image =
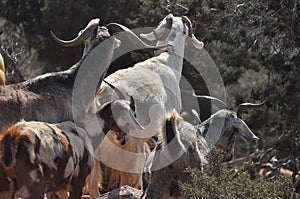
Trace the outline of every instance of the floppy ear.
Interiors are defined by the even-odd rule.
[[[200,41],[194,36],[193,31],[192,24],[188,17],[184,16],[180,17],[182,18],[183,24],[187,25],[189,30],[188,37],[189,35],[188,39],[194,46],[194,47],[198,49],[202,49],[204,47],[204,43]]]
[[[117,125],[124,126],[128,125],[132,128],[135,129],[144,130],[144,128],[137,120],[134,115],[134,110],[131,109],[131,103],[126,100],[117,100],[111,104],[113,105],[112,106],[113,112],[117,112],[115,120],[117,121]]]
[[[177,112],[173,111],[169,118],[166,120],[165,127],[165,143],[168,144],[177,136],[178,132],[178,130],[176,126],[176,113]]]

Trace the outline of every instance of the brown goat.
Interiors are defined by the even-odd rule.
[[[69,190],[69,197],[73,199],[80,199],[85,181],[93,166],[94,160],[93,154],[95,149],[101,141],[103,136],[108,130],[121,131],[118,125],[116,121],[121,121],[120,127],[124,128],[142,128],[135,118],[130,102],[125,100],[115,100],[117,101],[105,104],[96,115],[88,115],[78,124],[83,128],[77,127],[73,122],[65,122],[57,124],[53,124],[41,122],[28,122],[22,121],[15,124],[6,126],[0,134],[0,151],[2,152],[0,158],[1,172],[10,179],[15,179],[17,186],[16,196],[20,196],[24,199],[42,199],[45,192],[55,192],[59,195],[65,195]],[[5,193],[10,190],[1,190]]]
[[[182,119],[175,111],[166,122],[165,129],[165,134],[162,142],[162,146],[156,150],[152,156],[148,161],[149,168],[145,168],[149,171],[153,171],[151,175],[151,179],[143,197],[144,199],[175,198],[182,198],[179,192],[179,188],[177,183],[179,179],[184,182],[187,182],[191,180],[190,175],[182,172],[188,167],[201,169],[202,165],[207,162],[205,158],[211,147],[215,146],[223,150],[224,154],[224,161],[229,161],[233,157],[235,140],[237,133],[240,133],[249,139],[258,139],[249,128],[245,122],[241,118],[242,112],[247,108],[260,106],[263,104],[252,104],[246,103],[240,105],[236,114],[236,112],[226,109],[219,110],[208,119],[198,125],[194,126]],[[212,97],[208,97],[209,101],[213,99]]]

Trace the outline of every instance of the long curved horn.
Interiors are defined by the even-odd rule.
[[[263,102],[258,104],[248,103],[243,103],[238,106],[237,111],[237,116],[238,118],[242,118],[242,113],[243,115],[244,111],[250,108],[255,108],[263,106],[266,102],[266,100]]]
[[[59,44],[66,47],[72,47],[77,46],[81,44],[89,37],[90,37],[95,30],[99,25],[100,19],[98,18],[91,20],[88,24],[85,29],[83,29],[77,37],[71,40],[67,41],[59,39],[52,31],[50,31],[52,38]]]
[[[127,27],[117,23],[109,23],[107,26],[107,27],[113,34],[115,33],[122,32],[126,32],[129,36],[130,41],[138,48],[142,49],[146,49],[157,50],[170,46],[171,45],[167,44],[156,46],[151,46],[145,43],[133,32],[128,28]]]
[[[157,29],[161,26],[157,26],[159,27],[155,29],[151,32],[147,34],[140,34],[141,37],[148,40],[152,41],[157,40],[162,41],[166,39],[166,38],[169,34],[171,30],[173,23],[173,16],[174,15],[170,14],[165,18],[166,22],[166,25],[164,31],[161,35],[159,35],[156,33]]]
[[[203,48],[204,44],[204,43],[200,41],[194,36],[193,31],[192,24],[188,17],[184,16],[180,17],[182,18],[183,23],[187,25],[189,30],[188,35],[193,45],[198,49],[199,49]]]
[[[120,99],[124,99],[125,100],[126,99],[124,95],[121,91],[121,90],[116,87],[115,86],[108,82],[104,79],[103,78],[103,82],[104,82],[116,92],[119,98]]]
[[[226,103],[219,99],[211,96],[201,95],[196,95],[194,92],[193,94],[194,96],[198,98],[204,99],[209,101],[213,101],[217,102],[219,106],[218,107],[222,109],[226,109],[227,107]]]

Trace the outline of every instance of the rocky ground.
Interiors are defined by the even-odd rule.
[[[138,190],[129,186],[121,186],[123,187],[114,190],[110,192],[104,194],[98,199],[141,199],[143,192],[144,191]],[[83,196],[82,199],[89,199],[89,197],[87,196]]]

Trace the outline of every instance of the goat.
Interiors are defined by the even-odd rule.
[[[94,97],[95,92],[89,95],[87,92],[92,92],[97,90],[99,83],[96,88],[91,85],[90,79],[86,78],[79,79],[82,81],[75,86],[77,76],[80,69],[86,69],[85,73],[94,75],[96,74],[99,79],[103,79],[106,72],[111,62],[113,51],[120,45],[120,41],[110,34],[109,31],[113,34],[124,30],[134,36],[134,33],[127,28],[119,24],[108,24],[107,27],[99,27],[100,19],[92,19],[84,30],[80,31],[79,35],[74,39],[69,41],[65,41],[58,38],[51,31],[51,34],[55,41],[64,46],[69,47],[79,45],[83,43],[85,46],[82,59],[76,64],[67,70],[58,72],[45,74],[26,81],[21,83],[0,87],[0,129],[6,124],[13,123],[22,119],[48,122],[52,123],[66,121],[73,121],[75,117],[81,118],[86,112],[87,108]],[[80,89],[85,91],[86,96],[79,96],[77,100],[73,95],[75,89]],[[135,41],[146,48],[151,48],[140,40]],[[72,102],[72,97],[76,99]],[[153,47],[154,50],[158,47]]]
[[[5,67],[3,58],[1,54],[0,55],[0,86],[4,86],[5,84],[6,79],[5,74]]]
[[[136,130],[131,132],[127,139],[127,143],[124,146],[110,150],[108,155],[100,152],[99,158],[113,168],[121,171],[120,186],[125,185],[129,185],[135,188],[139,188],[143,187],[142,182],[142,174],[146,156],[144,145],[152,136],[160,132],[163,126],[166,112],[170,112],[174,108],[179,112],[181,108],[181,100],[179,83],[182,67],[184,49],[186,38],[189,38],[196,47],[203,48],[203,43],[199,41],[193,36],[191,23],[187,17],[175,17],[171,14],[164,18],[158,27],[151,34],[142,34],[141,37],[151,40],[158,40],[157,45],[165,45],[169,44],[172,45],[157,51],[157,56],[136,64],[133,67],[117,71],[106,78],[107,82],[112,83],[117,86],[120,87],[136,99],[137,111],[137,118],[146,129],[143,131]],[[105,83],[101,85],[94,102],[93,109],[97,111],[97,107],[113,98],[113,90]],[[120,156],[122,164],[109,158]]]
[[[169,198],[181,198],[177,183],[179,179],[184,182],[187,182],[191,180],[189,174],[182,172],[188,167],[202,169],[203,164],[207,164],[205,157],[213,146],[208,137],[216,139],[214,145],[219,148],[224,152],[224,157],[223,161],[228,161],[233,157],[235,138],[238,132],[250,139],[258,139],[258,138],[241,118],[242,112],[247,108],[260,106],[263,104],[255,104],[245,103],[240,105],[236,112],[226,109],[219,110],[206,120],[200,124],[194,126],[184,120],[174,111],[170,118],[166,121],[163,140],[162,141],[162,147],[157,149],[148,161],[149,168],[146,168],[146,171],[153,171],[150,182],[143,197],[144,199]],[[226,107],[225,103],[215,98],[206,96],[197,96],[203,98],[220,101],[224,108]]]
[[[42,199],[45,192],[56,192],[59,197],[63,199],[62,195],[67,196],[67,191],[69,191],[69,197],[73,199],[80,199],[82,194],[82,189],[86,178],[93,166],[93,154],[96,147],[100,144],[102,137],[102,133],[106,134],[111,128],[115,131],[121,131],[121,128],[135,128],[144,129],[134,117],[133,103],[126,100],[120,99],[106,104],[94,115],[87,115],[77,126],[71,121],[55,124],[33,121],[28,122],[22,121],[4,127],[0,135],[0,149],[1,153],[0,160],[1,167],[6,176],[11,179],[15,179],[19,190],[15,193],[23,198]]]
[[[21,119],[42,121],[49,122],[59,122],[73,120],[72,115],[72,93],[76,75],[81,65],[89,63],[92,57],[85,54],[83,58],[76,64],[67,70],[58,72],[45,74],[21,83],[6,86],[0,88],[0,107],[1,111],[0,116],[0,128],[9,123],[13,123]],[[93,19],[87,26],[75,39],[68,43],[69,46],[74,46],[82,43],[89,44],[91,48],[90,49],[110,37],[108,30],[99,28],[99,19]],[[114,38],[110,40],[111,44],[107,51],[103,52],[98,56],[101,67],[90,66],[91,70],[97,70],[101,76],[110,64],[110,59],[112,56],[113,49],[117,47],[117,40]],[[100,48],[93,48],[90,52],[96,51]],[[97,32],[98,27],[100,30]]]

